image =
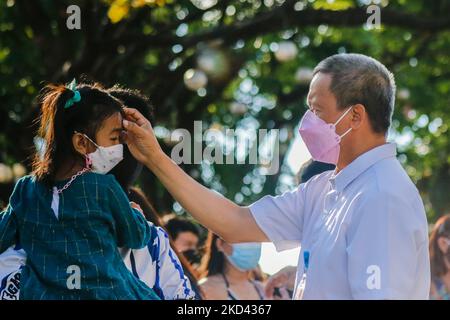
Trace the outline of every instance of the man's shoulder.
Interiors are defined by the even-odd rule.
[[[385,159],[372,167],[369,173],[370,177],[369,179],[376,183],[378,187],[374,191],[381,195],[395,197],[408,198],[409,200],[420,197],[418,190],[413,182],[397,159]]]
[[[312,177],[307,181],[303,183],[299,184],[303,189],[316,188],[321,188],[328,183],[334,172],[334,170],[328,170],[316,175]]]
[[[378,208],[391,214],[403,216],[411,221],[414,216],[422,223],[425,216],[425,212],[422,199],[418,190],[410,178],[400,164],[396,159],[387,159],[374,166],[365,173],[365,179],[363,179],[364,186],[360,195],[360,203],[366,208]],[[368,210],[373,212],[373,214],[379,214],[374,210]]]

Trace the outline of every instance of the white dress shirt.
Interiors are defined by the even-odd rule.
[[[361,155],[336,175],[330,170],[314,177],[307,182],[299,185],[295,190],[276,197],[266,196],[251,205],[250,210],[257,223],[279,251],[289,249],[301,245],[294,298],[313,299],[428,299],[430,286],[430,271],[428,247],[428,225],[422,201],[416,188],[396,158],[396,145],[389,143],[377,147]],[[309,266],[305,269],[305,252],[309,253]]]

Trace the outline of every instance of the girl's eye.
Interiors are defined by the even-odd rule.
[[[112,140],[110,141],[114,141],[114,142],[119,140],[119,137],[114,137],[110,139]]]

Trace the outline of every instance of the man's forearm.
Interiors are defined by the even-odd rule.
[[[144,164],[153,171],[162,183],[176,200],[198,221],[228,242],[236,242],[267,241],[266,236],[256,224],[248,208],[239,206],[216,192],[203,186],[188,175],[164,153],[160,152]]]

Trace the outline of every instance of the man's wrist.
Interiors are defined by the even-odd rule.
[[[153,156],[148,157],[144,164],[146,167],[153,171],[157,170],[161,164],[162,164],[165,160],[166,162],[168,157],[160,148],[151,155]]]

